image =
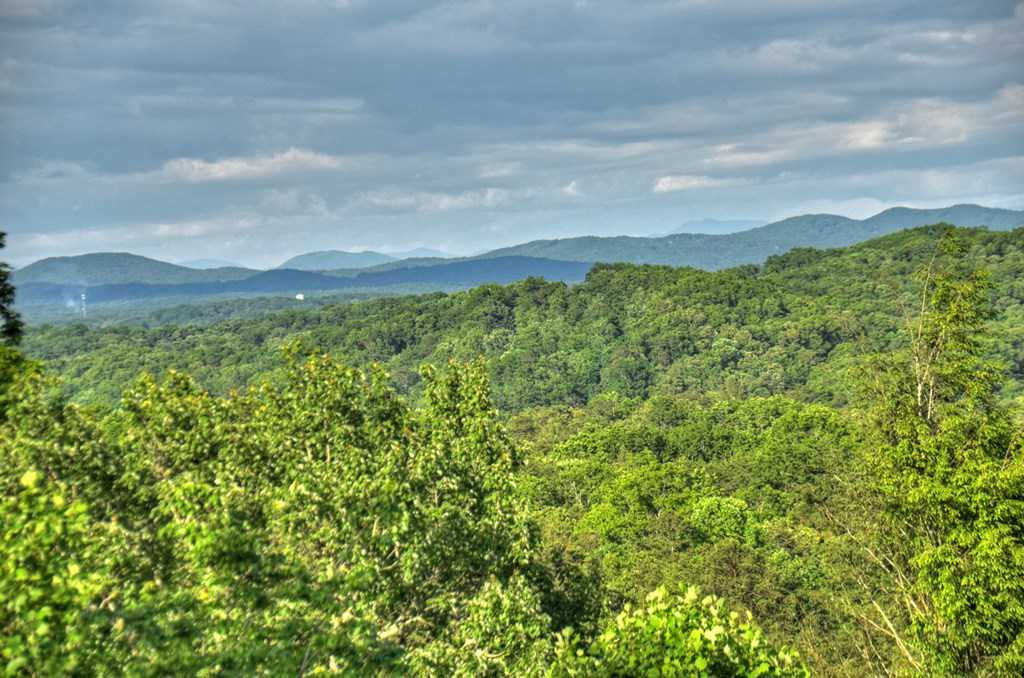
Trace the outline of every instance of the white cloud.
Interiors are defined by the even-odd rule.
[[[858,50],[849,48],[840,48],[820,40],[803,40],[783,39],[770,42],[755,49],[752,55],[755,69],[760,70],[805,73],[819,72],[851,62],[858,57]]]
[[[870,197],[859,197],[858,198],[831,200],[833,199],[821,199],[801,202],[774,215],[775,219],[781,220],[789,217],[807,214],[836,214],[856,219],[863,219],[874,215],[887,209],[898,205]],[[902,206],[918,207],[907,203],[901,203]]]
[[[786,125],[757,131],[728,143],[714,145],[707,149],[703,164],[710,168],[722,169],[765,166],[792,161],[879,151],[895,151],[958,145],[977,140],[989,134],[1006,133],[1010,125],[1024,125],[1024,85],[1014,83],[1003,87],[990,100],[964,103],[936,97],[915,99],[888,107],[877,115],[861,119],[796,126]]]
[[[653,188],[654,193],[661,193],[732,186],[738,185],[745,182],[745,180],[732,178],[718,178],[700,175],[671,175],[661,177],[657,180]]]
[[[77,181],[110,184],[128,183],[157,184],[190,184],[253,180],[306,173],[345,170],[356,166],[355,158],[324,154],[294,147],[275,154],[241,157],[230,157],[212,161],[194,158],[177,158],[166,161],[159,169],[125,174],[96,173],[77,163],[62,161],[43,162],[25,171],[15,173],[11,176],[16,182],[33,183]],[[368,162],[368,156],[360,159]]]
[[[579,196],[579,189],[577,180],[574,179],[568,183],[568,184],[561,188],[561,193],[568,197],[574,198]]]
[[[494,208],[508,202],[513,195],[511,191],[499,188],[488,187],[482,189],[455,194],[436,192],[406,192],[387,190],[364,193],[362,197],[365,202],[376,207],[399,210],[412,210],[420,212],[439,212],[479,208]]]
[[[14,173],[12,178],[17,182],[35,183],[58,180],[73,179],[81,179],[89,176],[89,171],[80,164],[66,161],[50,161],[38,163],[26,171]]]
[[[740,144],[732,143],[717,145],[711,149],[711,155],[702,161],[707,165],[722,168],[754,167],[772,164],[790,159],[795,156],[793,150],[789,148],[775,148],[760,150],[753,149]]]
[[[151,117],[191,115],[237,115],[241,110],[247,118],[258,119],[262,125],[274,118],[281,118],[293,125],[314,123],[325,120],[338,121],[346,120],[351,121],[363,119],[365,102],[359,98],[337,97],[305,98],[269,96],[254,97],[210,94],[187,91],[154,94],[148,93],[134,95],[124,102],[124,107],[134,115]]]
[[[478,177],[482,179],[491,179],[511,176],[521,171],[523,166],[521,162],[498,162],[496,163],[489,163],[482,166],[479,170]]]
[[[63,4],[57,0],[3,0],[0,4],[0,17],[37,17],[51,13],[58,9]]]
[[[185,239],[237,233],[253,229],[265,223],[261,217],[251,214],[237,214],[174,222],[139,223],[78,229],[69,232],[51,233],[32,233],[18,238],[19,247],[28,253],[50,256],[78,254],[98,250],[122,249],[138,244],[147,245],[173,239]]]
[[[283,152],[267,156],[240,157],[228,158],[212,162],[200,159],[188,158],[179,158],[167,161],[157,174],[160,179],[193,183],[264,178],[307,171],[324,171],[341,169],[349,165],[347,159],[296,148],[290,148]]]
[[[1024,196],[1019,189],[1024,183],[1024,155],[942,168],[884,170],[843,175],[841,179],[809,175],[782,177],[770,184],[772,192],[795,197],[765,216],[775,219],[801,214],[827,212],[858,218],[870,216],[890,207],[899,206],[922,208],[935,208],[961,203],[972,203],[1014,209],[1024,208]],[[823,196],[812,200],[801,199],[807,195]]]
[[[301,215],[322,218],[331,216],[331,212],[325,199],[320,195],[314,192],[297,188],[281,189],[277,187],[263,193],[262,197],[259,203],[261,213],[266,214],[289,215]]]
[[[574,138],[566,138],[553,141],[508,143],[498,144],[481,144],[474,149],[477,154],[486,154],[498,156],[516,156],[530,159],[535,162],[545,157],[568,158],[598,162],[608,161],[619,162],[632,160],[653,154],[664,149],[666,144],[652,141],[613,143]]]

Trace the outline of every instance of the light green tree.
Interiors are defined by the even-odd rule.
[[[26,378],[10,416],[0,427],[0,481],[3,485],[3,565],[0,575],[5,660],[14,674],[47,674],[72,663],[82,673],[300,675],[310,673],[392,674],[438,666],[485,665],[491,673],[515,672],[524,660],[544,658],[551,634],[533,582],[534,538],[520,507],[513,475],[518,454],[494,418],[482,365],[451,365],[446,371],[425,370],[425,406],[412,410],[394,393],[381,369],[359,372],[321,355],[293,362],[281,386],[266,384],[222,398],[211,396],[182,374],[171,373],[161,382],[145,376],[124,394],[121,405],[105,418],[62,402],[41,377]]]
[[[627,609],[617,616],[589,646],[569,632],[561,636],[557,649],[557,658],[548,675],[554,677],[656,676],[671,677],[762,676],[810,676],[795,652],[773,647],[750,616],[731,611],[721,600],[712,596],[702,597],[697,587],[690,587],[678,593],[669,593],[664,587],[651,593],[641,607]]]

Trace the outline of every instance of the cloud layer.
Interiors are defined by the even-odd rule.
[[[99,4],[70,0],[0,1],[0,228],[9,232],[7,258],[20,265],[43,256],[102,250],[129,250],[170,259],[216,256],[267,266],[298,252],[321,248],[407,249],[423,245],[461,253],[529,239],[583,234],[660,233],[704,217],[768,220],[803,210],[836,211],[856,216],[895,204],[922,206],[968,201],[1023,208],[1024,197],[1024,5],[1010,1],[812,0],[533,0],[446,2],[435,0],[301,0],[289,3],[174,0]]]

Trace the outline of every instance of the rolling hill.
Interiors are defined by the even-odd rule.
[[[993,230],[1007,230],[1024,224],[1024,211],[987,208],[975,205],[957,205],[940,209],[892,208],[862,221],[828,213],[796,216],[742,232],[723,234],[679,233],[657,238],[629,237],[584,237],[534,241],[485,253],[482,258],[516,255],[575,261],[665,264],[715,270],[738,265],[763,262],[768,257],[798,247],[828,248],[846,246],[900,230],[942,222],[964,227],[986,226]]]
[[[337,250],[326,250],[307,253],[290,258],[276,268],[281,269],[289,269],[309,271],[320,271],[336,269],[360,269],[396,261],[396,257],[377,252],[369,251],[350,252]]]
[[[140,283],[157,284],[176,284],[199,283],[238,280],[251,276],[258,271],[239,267],[224,267],[200,269],[174,264],[134,254],[119,252],[109,252],[43,259],[15,271],[13,275],[13,282],[20,287],[32,283],[44,283],[75,286]]]

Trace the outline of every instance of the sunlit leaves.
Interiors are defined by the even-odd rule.
[[[758,676],[810,676],[795,653],[787,649],[777,650],[768,643],[759,627],[747,616],[729,610],[722,601],[712,596],[702,597],[698,589],[691,587],[678,593],[670,593],[664,588],[651,593],[640,607],[627,609],[617,616],[593,642],[587,645],[570,632],[562,636],[557,649],[558,659],[548,674],[554,678],[565,676],[663,676],[667,677]]]

